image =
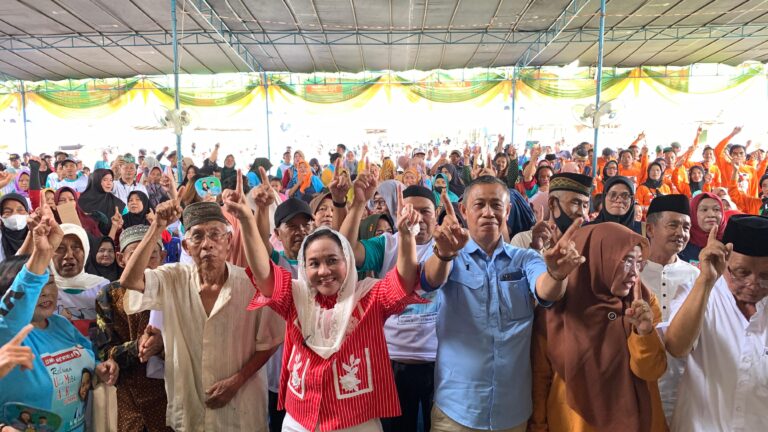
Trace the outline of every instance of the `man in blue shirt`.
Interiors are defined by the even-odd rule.
[[[480,176],[466,188],[460,209],[469,229],[461,228],[451,207],[447,207],[448,215],[434,233],[435,251],[425,264],[421,279],[422,288],[428,290],[441,289],[444,297],[437,324],[438,347],[435,377],[435,404],[432,411],[432,431],[465,431],[470,430],[525,431],[526,422],[532,412],[530,348],[534,305],[538,303],[545,307],[560,299],[565,291],[568,274],[585,260],[569,239],[582,222],[581,217],[557,240],[555,246],[540,256],[536,251],[517,248],[503,242],[501,229],[511,210],[507,185],[493,176]]]

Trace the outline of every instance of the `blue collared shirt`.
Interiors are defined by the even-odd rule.
[[[445,301],[439,312],[437,327],[438,345],[435,380],[435,404],[453,420],[467,427],[486,430],[508,429],[524,423],[532,413],[532,401],[530,349],[534,308],[536,300],[535,283],[539,276],[546,271],[546,266],[540,254],[533,250],[517,248],[500,241],[490,257],[471,239],[455,259],[447,281],[441,287]],[[428,285],[422,272],[422,288],[426,290],[437,289]]]

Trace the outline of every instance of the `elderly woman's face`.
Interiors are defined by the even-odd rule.
[[[85,258],[84,248],[78,236],[71,234],[66,234],[54,253],[53,258],[54,267],[61,276],[67,278],[77,276],[83,269]]]
[[[628,186],[622,183],[618,183],[610,188],[605,197],[605,208],[608,214],[615,216],[623,216],[629,211],[629,207],[632,199],[632,195]]]
[[[341,287],[346,277],[347,271],[347,264],[341,247],[332,239],[325,237],[321,237],[316,239],[306,246],[304,256],[306,273],[310,286],[318,290],[319,293],[325,296],[330,296],[336,294]]]
[[[48,281],[42,290],[38,298],[36,307],[33,314],[32,322],[38,323],[42,323],[56,312],[57,308],[57,303],[58,289],[55,283],[54,276],[51,274]]]
[[[434,187],[438,187],[445,188],[447,185],[445,179],[442,177],[437,177],[434,182]]]
[[[322,226],[331,227],[333,219],[333,207],[331,198],[324,198],[321,202],[314,214],[314,219],[316,227]]]
[[[641,246],[636,246],[626,254],[621,261],[617,269],[610,289],[612,294],[617,297],[623,298],[629,294],[640,279],[640,273],[644,265]]]
[[[139,193],[134,193],[129,196],[127,205],[129,212],[136,214],[141,213],[144,209],[144,205],[141,199],[138,194]]]

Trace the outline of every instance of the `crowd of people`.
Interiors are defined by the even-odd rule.
[[[676,143],[650,151],[643,133],[625,148],[603,148],[595,159],[592,144],[515,147],[500,136],[492,152],[470,144],[453,148],[449,139],[425,149],[407,147],[402,155],[373,155],[365,144],[357,152],[340,143],[324,164],[289,148],[278,163],[259,157],[245,167],[230,154],[221,159],[219,143],[199,161],[167,151],[112,156],[106,150],[92,168],[68,153],[10,155],[0,174],[0,431],[290,431],[451,431],[768,431],[768,160],[763,150],[731,142],[742,130],[737,127],[714,147],[699,147],[700,129],[689,147]]]

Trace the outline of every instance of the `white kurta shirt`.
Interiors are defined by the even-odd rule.
[[[140,191],[148,195],[146,188],[143,184],[136,182],[134,184],[130,185],[125,184],[120,178],[114,182],[113,187],[112,193],[117,197],[127,204],[128,196],[131,192],[136,191]]]
[[[666,265],[662,265],[649,260],[641,275],[641,280],[645,286],[652,290],[659,301],[662,312],[662,322],[658,326],[663,339],[663,330],[669,325],[668,321],[671,314],[671,301],[676,298],[680,301],[684,300],[699,274],[699,270],[694,266],[676,257],[674,263]],[[677,398],[680,379],[685,372],[685,361],[674,357],[667,353],[667,369],[664,375],[658,380],[658,384],[666,420],[671,421]]]
[[[211,314],[207,316],[200,297],[200,285],[195,265],[172,264],[145,271],[145,292],[128,291],[124,304],[126,313],[131,314],[146,310],[162,310],[164,319],[165,369],[166,390],[168,397],[167,424],[179,432],[201,431],[267,431],[267,377],[263,367],[247,381],[230,402],[224,408],[210,409],[205,407],[206,391],[215,383],[238,372],[256,351],[268,350],[282,342],[284,337],[284,328],[279,321],[269,319],[260,311],[246,311],[247,306],[255,291],[243,268],[228,264],[228,279],[222,287]]]
[[[682,432],[736,431],[753,432],[768,430],[768,310],[768,296],[757,304],[757,311],[748,321],[738,308],[725,280],[722,276],[714,286],[710,295],[701,332],[692,351],[686,358],[686,371],[681,380],[679,395],[671,430]],[[675,299],[672,305],[674,314],[683,303]]]

